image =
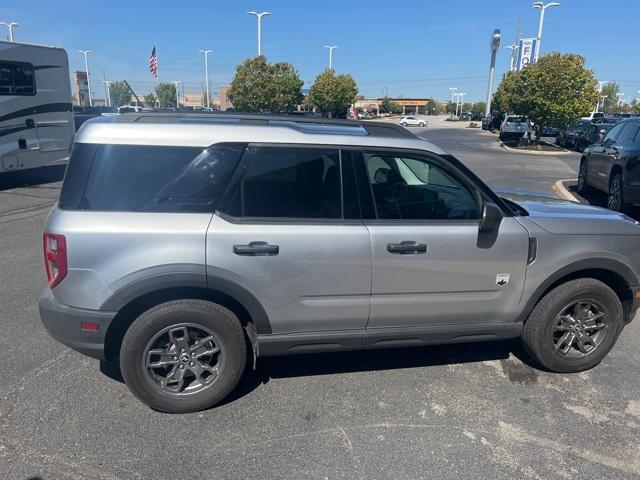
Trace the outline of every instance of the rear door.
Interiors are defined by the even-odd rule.
[[[587,172],[590,184],[604,191],[608,191],[609,173],[610,168],[609,166],[612,162],[611,156],[615,154],[617,139],[626,124],[622,123],[617,125],[607,134],[602,143],[596,146],[592,147],[587,167]]]
[[[373,257],[371,311],[367,331],[375,336],[376,331],[392,328],[425,327],[512,321],[522,292],[528,252],[528,234],[525,228],[512,217],[504,217],[497,233],[479,234],[479,221],[481,208],[480,191],[442,158],[411,152],[380,150],[362,152],[360,159],[369,189],[359,189],[362,198],[372,198],[373,208],[368,211],[364,208],[365,223],[370,232]]]
[[[338,148],[321,146],[303,147],[284,145],[255,145],[249,147],[242,162],[240,176],[236,178],[212,221],[207,234],[207,272],[210,280],[221,279],[231,281],[255,297],[265,311],[274,334],[283,333],[325,331],[359,331],[364,344],[364,331],[368,317],[371,280],[371,250],[367,228],[362,223],[357,202],[352,164],[348,153],[342,155]]]

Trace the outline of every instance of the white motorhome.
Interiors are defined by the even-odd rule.
[[[68,158],[70,146],[75,132],[72,109],[70,79],[67,53],[64,49],[45,46],[0,41],[0,172],[39,167],[61,162]]]

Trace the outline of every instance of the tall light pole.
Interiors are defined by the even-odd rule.
[[[491,57],[489,75],[487,95],[485,113],[485,117],[488,117],[491,111],[492,92],[493,86],[493,80],[495,68],[496,58],[497,53],[500,43],[501,37],[501,33],[499,29],[495,29],[491,39],[490,47],[491,51]]]
[[[601,100],[603,102],[606,97],[601,95],[602,91],[602,87],[607,83],[610,83],[610,81],[598,81],[598,94],[599,92],[597,103],[596,105],[595,112],[599,112],[600,104]]]
[[[257,40],[258,52],[258,56],[262,55],[261,42],[261,22],[263,17],[271,15],[271,13],[269,12],[261,12],[249,11],[251,12],[247,12],[247,14],[256,16],[257,20],[257,32],[258,36]]]
[[[339,47],[335,45],[325,45],[324,48],[327,48],[329,51],[329,69],[332,69],[332,59],[333,51],[336,47],[337,48]]]
[[[510,49],[511,51],[510,70],[508,71],[513,72],[515,69],[515,65],[516,53],[519,48],[519,45],[515,44],[511,45],[505,46],[506,49]]]
[[[15,22],[10,22],[8,23],[4,22],[0,22],[0,25],[3,25],[8,27],[8,41],[10,42],[14,42],[13,32],[13,28],[19,26],[19,23]]]
[[[537,61],[539,57],[541,45],[541,37],[543,28],[544,18],[545,12],[547,8],[553,7],[560,6],[561,3],[553,2],[546,4],[540,1],[533,3],[532,7],[540,10],[540,15],[536,46],[535,59],[534,61]]]
[[[456,90],[457,92],[457,87],[449,87],[449,89],[451,92],[451,103],[453,104],[454,97]]]
[[[211,103],[210,98],[209,84],[208,65],[208,54],[212,52],[211,50],[205,50],[200,50],[198,51],[204,54],[205,73],[206,93],[206,106],[209,107]]]
[[[110,84],[114,81],[104,80],[103,79],[103,83],[105,87],[105,94],[107,106],[111,107],[110,90]]]
[[[622,92],[618,93],[617,92],[618,100],[617,106],[619,107],[622,106],[622,98],[623,98],[625,94]]]
[[[176,93],[176,108],[178,108],[180,107],[179,102],[179,93],[178,84],[182,83],[182,81],[174,81],[170,82],[173,83],[175,87]]]
[[[458,105],[460,105],[460,113],[462,112],[464,97],[467,94],[464,92],[460,92],[455,94],[457,99],[456,104],[456,111],[455,115],[458,116]]]
[[[91,88],[90,78],[90,74],[88,64],[88,54],[92,52],[88,50],[78,50],[79,53],[83,54],[84,58],[86,75],[87,75],[88,92],[89,98],[89,106],[93,106],[93,102]]]

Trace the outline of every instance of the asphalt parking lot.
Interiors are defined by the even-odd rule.
[[[41,240],[42,224],[60,189],[61,166],[28,174],[0,177],[0,322],[2,329],[0,342],[0,479],[162,479],[166,478],[319,479],[574,479],[591,478],[624,479],[640,478],[640,327],[637,320],[625,329],[612,353],[596,369],[576,375],[551,374],[531,367],[518,342],[505,342],[262,359],[224,404],[203,412],[185,415],[170,415],[154,412],[135,400],[113,372],[49,339],[39,322],[36,297],[44,283]],[[499,147],[495,137],[480,130],[435,123],[416,133],[443,146],[477,172],[489,185],[551,192],[555,180],[576,177],[578,154],[551,156],[516,154]]]

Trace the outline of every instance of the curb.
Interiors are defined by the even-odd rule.
[[[565,149],[561,149],[561,150],[557,152],[549,151],[539,151],[521,150],[506,146],[503,141],[499,141],[501,147],[508,151],[516,153],[535,155],[546,155],[551,156],[562,155],[566,155],[572,153],[571,151]]]
[[[573,202],[581,203],[579,199],[572,194],[564,185],[564,181],[577,181],[577,179],[562,179],[557,181],[553,185],[553,189],[558,193],[560,197]]]

